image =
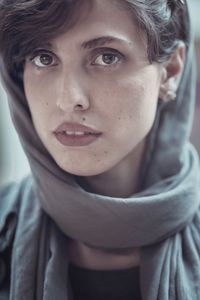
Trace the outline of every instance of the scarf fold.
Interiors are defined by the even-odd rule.
[[[141,247],[140,283],[143,300],[200,300],[200,290],[200,177],[199,158],[194,148],[188,141],[192,122],[195,97],[195,73],[193,61],[192,41],[187,54],[187,59],[183,76],[179,88],[176,101],[172,101],[168,103],[159,103],[156,119],[148,140],[148,146],[142,167],[142,179],[143,187],[141,192],[128,198],[113,198],[86,192],[76,183],[76,178],[60,169],[42,144],[34,128],[28,106],[21,86],[18,81],[9,74],[1,58],[0,65],[2,77],[9,96],[8,98],[13,121],[18,132],[32,171],[33,180],[27,180],[23,192],[20,193],[21,205],[19,209],[15,209],[18,220],[13,248],[11,284],[10,289],[10,300],[34,300],[73,299],[68,277],[67,243],[68,237],[75,239],[94,247],[114,249],[136,247]],[[3,207],[4,220],[8,212],[8,208]],[[15,197],[10,189],[10,198]]]
[[[73,296],[68,276],[68,261],[67,252],[68,240],[67,236],[63,234],[54,222],[43,210],[36,194],[34,182],[30,176],[23,184],[23,192],[21,192],[20,207],[12,200],[7,207],[11,211],[13,220],[18,214],[18,219],[13,247],[12,264],[12,271],[10,293],[10,300],[21,300],[25,299],[36,300],[53,300],[59,298],[59,300],[73,300]],[[200,212],[198,208],[193,217],[183,229],[177,232],[160,242],[147,246],[141,247],[140,284],[142,295],[142,299],[149,300],[154,300],[158,299],[167,300],[199,300],[200,292],[200,287],[199,283],[200,275]],[[7,229],[8,233],[14,229],[11,222]],[[8,214],[8,210],[3,209],[6,216]],[[0,233],[5,232],[5,228],[2,227]],[[16,198],[14,194],[11,200]],[[158,226],[158,230],[163,226]],[[5,244],[6,238],[3,239]]]

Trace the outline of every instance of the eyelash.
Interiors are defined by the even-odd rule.
[[[92,62],[91,65],[94,66],[98,66],[104,68],[112,68],[117,66],[118,64],[119,63],[125,59],[124,55],[117,50],[112,48],[96,48],[91,55],[90,54],[89,60],[91,59],[94,61],[96,61],[100,56],[107,55],[111,55],[116,58],[117,58],[117,62],[115,62],[110,64],[100,65],[102,64],[97,64],[94,62]],[[44,69],[53,67],[57,65],[58,64],[54,63],[50,65],[37,66],[35,62],[36,58],[41,58],[41,55],[48,55],[53,58],[51,59],[54,61],[56,56],[55,54],[48,50],[42,49],[37,49],[32,55],[29,60],[39,69]],[[95,55],[95,59],[93,58]]]

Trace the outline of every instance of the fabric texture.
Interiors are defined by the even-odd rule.
[[[86,192],[77,183],[75,177],[68,174],[59,168],[41,143],[34,128],[24,94],[19,82],[8,73],[1,58],[1,74],[8,93],[8,98],[13,121],[18,132],[32,171],[33,177],[17,187],[8,188],[7,192],[3,191],[0,198],[1,214],[1,244],[0,253],[4,251],[14,237],[12,256],[10,290],[10,300],[34,300],[73,299],[68,276],[67,245],[67,237],[71,237],[94,247],[110,249],[141,247],[140,286],[143,300],[200,300],[200,214],[199,210],[200,200],[200,179],[199,158],[194,147],[188,142],[192,123],[195,95],[195,71],[193,61],[192,41],[188,51],[186,65],[178,92],[176,101],[165,103],[159,102],[155,123],[148,140],[148,147],[142,168],[142,178],[143,188],[141,192],[128,198],[118,198],[108,197]],[[11,215],[9,225],[4,225]]]

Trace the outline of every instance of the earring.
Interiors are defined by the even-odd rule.
[[[175,100],[177,95],[176,92],[175,92],[172,90],[167,90],[165,86],[163,85],[161,85],[159,96],[159,98],[163,100],[169,102],[167,101]]]
[[[168,101],[173,100],[175,100],[177,95],[176,92],[168,90],[166,94],[166,97]]]

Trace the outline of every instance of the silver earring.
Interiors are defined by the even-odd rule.
[[[166,94],[166,97],[168,101],[173,100],[175,100],[177,95],[176,92],[172,91],[173,90],[168,90]]]
[[[161,85],[159,97],[161,97],[159,98],[165,101],[175,100],[177,95],[175,94],[177,93],[172,90],[167,90],[165,86],[163,85]]]

